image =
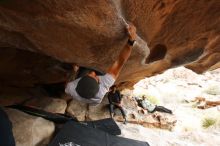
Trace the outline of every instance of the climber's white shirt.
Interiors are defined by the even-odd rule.
[[[99,90],[97,94],[96,94],[94,98],[88,99],[82,97],[77,93],[75,89],[76,89],[78,83],[81,78],[79,78],[75,80],[68,83],[65,89],[65,92],[70,95],[75,99],[83,102],[86,103],[94,105],[96,105],[100,103],[101,103],[102,100],[104,96],[109,90],[110,87],[114,84],[115,80],[112,75],[111,75],[107,73],[103,76],[98,76],[99,78]]]

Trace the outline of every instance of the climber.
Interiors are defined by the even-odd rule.
[[[119,74],[123,66],[127,61],[130,55],[132,50],[132,46],[134,45],[137,35],[136,34],[136,29],[134,25],[130,24],[127,28],[128,37],[128,41],[124,47],[120,52],[119,56],[118,57],[112,65],[107,71],[105,75],[101,75],[97,73],[97,71],[92,70],[83,76],[76,79],[72,81],[67,83],[65,90],[66,93],[72,96],[72,98],[73,98],[82,102],[94,105],[100,104],[104,96],[109,90],[109,88],[113,85]]]
[[[116,85],[114,85],[110,88],[110,92],[108,94],[108,99],[110,104],[109,107],[111,118],[113,118],[114,114],[114,109],[118,108],[118,110],[119,108],[121,112],[124,119],[124,123],[125,125],[127,121],[126,120],[126,115],[124,110],[121,104],[121,101],[122,97],[120,91],[118,90],[117,89]]]

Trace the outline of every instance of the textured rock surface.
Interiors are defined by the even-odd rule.
[[[129,123],[140,124],[146,127],[154,127],[171,130],[175,125],[176,124],[176,120],[174,116],[168,114],[156,112],[153,114],[148,114],[148,112],[139,107],[137,107],[137,105],[135,101],[127,97],[123,97],[122,104],[125,109],[127,117],[127,120]],[[72,100],[68,106],[67,111],[69,114],[75,116],[78,120],[82,121],[87,120],[97,120],[101,119],[108,118],[110,117],[107,98],[104,98],[101,104],[97,106],[89,106],[85,104],[80,103],[76,100]],[[123,119],[120,112],[116,110],[116,114],[114,117],[115,120],[121,122],[123,121]]]
[[[11,122],[12,122],[13,128],[13,134],[16,142],[16,146],[46,146],[49,142],[55,130],[55,126],[54,123],[51,122],[39,117],[30,116],[30,115],[24,113],[17,110],[11,109],[7,109],[5,110],[8,115]]]
[[[67,113],[69,113],[71,115],[75,116],[79,121],[83,121],[86,120],[87,108],[87,104],[81,102],[75,101],[77,100],[72,100],[68,106],[67,109]]]
[[[67,107],[67,104],[65,100],[56,98],[46,97],[42,97],[40,98],[35,98],[25,103],[25,105],[34,106],[40,109],[50,112],[55,113],[59,113],[64,114]]]
[[[118,82],[132,83],[146,76],[152,76],[174,66],[184,65],[188,68],[200,73],[210,68],[215,68],[219,67],[220,53],[220,10],[220,0],[214,0],[155,0],[86,0],[74,1],[70,0],[54,1],[50,0],[40,1],[33,1],[21,0],[18,2],[9,0],[0,2],[0,81],[2,85],[33,86],[36,84],[44,84],[61,82],[65,80],[69,71],[63,66],[62,62],[71,63],[88,66],[94,66],[104,70],[113,62],[122,48],[126,41],[125,24],[122,16],[128,21],[132,22],[137,28],[139,37],[143,42],[147,42],[150,49],[150,55],[148,48],[142,48],[142,53],[139,49],[145,45],[139,44],[134,50],[131,57],[123,70]]]
[[[80,102],[76,100],[72,100],[69,104],[67,108],[67,113],[76,117],[79,121],[92,120],[97,120],[105,118],[109,118],[110,116],[107,106],[107,102],[106,97],[102,102],[102,103],[96,106],[90,106],[87,104]]]

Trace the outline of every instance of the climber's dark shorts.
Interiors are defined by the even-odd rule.
[[[15,142],[12,131],[12,125],[9,119],[8,118],[7,114],[1,109],[1,106],[0,109],[0,146],[15,146]]]

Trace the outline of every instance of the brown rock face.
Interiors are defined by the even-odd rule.
[[[118,81],[127,85],[136,81],[146,76],[151,76],[160,73],[169,68],[177,66],[184,65],[196,72],[201,73],[211,68],[219,68],[220,56],[220,0],[214,0],[134,0],[84,0],[76,1],[70,0],[54,1],[50,0],[36,1],[21,0],[18,2],[10,0],[5,0],[0,2],[0,84],[6,85],[25,86],[33,86],[36,84],[46,84],[62,82],[66,80],[67,76],[70,72],[69,68],[65,67],[65,63],[75,63],[85,66],[93,66],[105,70],[111,65],[126,42],[125,21],[130,21],[136,26],[139,39],[135,47],[129,60],[123,69]]]

